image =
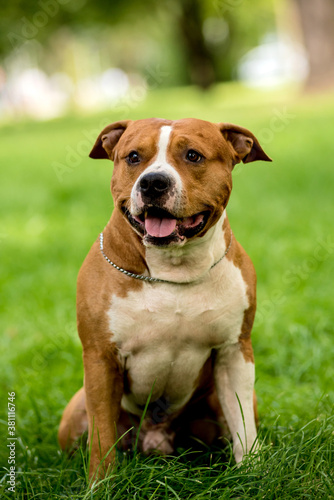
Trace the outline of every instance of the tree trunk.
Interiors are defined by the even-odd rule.
[[[312,88],[320,88],[334,86],[334,0],[295,0],[299,10],[305,45],[308,52],[310,67],[310,71],[307,83],[307,87]]]
[[[180,26],[181,34],[183,41],[187,63],[187,72],[190,82],[195,84],[205,89],[215,82],[215,71],[213,58],[205,43],[202,28],[202,24],[200,0],[182,0],[179,4],[181,9]]]

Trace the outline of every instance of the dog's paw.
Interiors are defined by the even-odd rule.
[[[161,430],[155,429],[157,430],[149,430],[146,434],[143,441],[142,448],[144,453],[148,454],[152,453],[157,452],[164,455],[170,454],[174,452],[174,449],[172,443],[172,437],[165,432]]]
[[[251,456],[255,458],[255,460],[259,460],[259,456],[258,454],[260,450],[260,448],[258,440],[256,439],[250,448],[246,450],[244,448],[240,441],[234,445],[233,450],[233,454],[237,465],[240,466],[247,455],[247,457]]]

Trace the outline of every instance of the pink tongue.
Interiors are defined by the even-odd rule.
[[[184,220],[182,224],[183,226],[187,228],[191,228],[196,226],[200,224],[203,220],[204,219],[204,215],[202,214],[199,214],[192,216],[185,219]]]
[[[170,235],[175,229],[176,225],[176,219],[168,218],[164,218],[152,217],[148,216],[145,220],[145,228],[148,234],[154,237],[166,237]]]

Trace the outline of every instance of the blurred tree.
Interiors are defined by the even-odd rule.
[[[170,0],[167,4],[156,0],[126,0],[39,0],[37,3],[25,0],[12,0],[8,2],[3,2],[0,8],[0,56],[5,57],[16,49],[20,49],[26,41],[37,40],[44,51],[43,60],[50,72],[55,60],[60,61],[61,57],[56,55],[58,49],[56,33],[60,32],[88,39],[90,46],[94,45],[97,51],[95,57],[102,59],[101,49],[106,66],[118,65],[127,71],[145,71],[146,64],[161,64],[171,77],[164,79],[164,84],[187,84],[192,83],[206,88],[216,81],[229,80],[234,77],[236,63],[245,52],[259,43],[264,34],[274,29],[274,16],[272,4],[266,0],[252,0],[252,5],[244,0]],[[52,71],[61,71],[59,67]]]
[[[311,88],[330,86],[334,85],[334,0],[294,0],[299,10],[303,31],[304,41],[309,57],[310,71],[307,83],[307,86]]]
[[[181,0],[179,4],[181,9],[181,13],[179,17],[179,24],[181,37],[184,46],[189,77],[191,82],[205,89],[212,85],[216,80],[215,60],[205,41],[202,28],[203,24],[203,15],[200,0]]]

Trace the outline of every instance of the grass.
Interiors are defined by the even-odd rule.
[[[1,498],[89,499],[93,496],[87,485],[86,468],[88,457],[82,449],[71,460],[60,453],[56,440],[57,428],[63,408],[71,396],[82,384],[83,373],[80,346],[75,327],[75,285],[77,272],[90,246],[106,223],[112,210],[112,200],[109,191],[111,164],[87,159],[87,153],[102,124],[129,117],[133,119],[150,116],[173,118],[193,116],[214,121],[229,121],[248,127],[261,139],[265,150],[274,160],[274,164],[258,163],[237,166],[228,213],[235,234],[252,258],[258,274],[258,313],[253,332],[257,374],[256,389],[258,396],[262,450],[258,461],[247,461],[239,469],[235,466],[228,447],[224,454],[213,448],[201,454],[181,449],[177,457],[144,457],[137,455],[120,457],[117,471],[101,485],[94,498],[127,499],[245,499],[334,498],[334,443],[333,380],[334,376],[333,307],[333,219],[334,143],[332,137],[334,114],[334,95],[301,97],[291,90],[261,93],[223,84],[205,95],[193,88],[152,91],[144,103],[129,103],[127,113],[108,110],[103,115],[70,117],[46,123],[2,124],[0,140],[0,163],[2,167],[0,248],[1,256],[1,335],[0,363],[2,367],[0,409],[3,440],[0,449],[0,465],[8,468],[7,427],[7,392],[16,392],[16,493],[7,492],[5,469],[0,484]]]

